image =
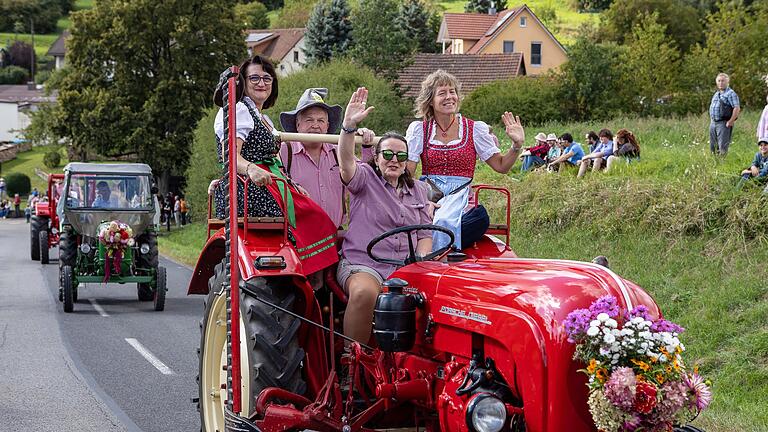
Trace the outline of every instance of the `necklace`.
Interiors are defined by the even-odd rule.
[[[450,123],[445,129],[440,126],[440,125],[435,118],[435,123],[438,128],[441,132],[442,137],[446,138],[448,134],[448,130],[451,128],[455,121],[456,117],[457,116],[453,115]]]

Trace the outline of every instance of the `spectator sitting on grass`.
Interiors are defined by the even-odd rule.
[[[622,157],[626,158],[627,162],[640,157],[640,147],[634,134],[626,129],[621,129],[617,132],[613,147],[613,154],[608,157],[606,170],[610,170],[613,165]]]
[[[547,137],[543,132],[539,132],[535,137],[536,145],[525,150],[521,155],[523,163],[521,168],[521,172],[525,172],[531,169],[546,164],[545,159],[548,153],[550,147],[547,141]]]
[[[586,135],[586,140],[588,147],[589,154],[595,151],[595,149],[599,144],[599,138],[596,132],[592,131],[589,131]]]
[[[606,159],[613,154],[613,135],[611,131],[607,129],[602,129],[599,133],[600,143],[591,153],[583,157],[579,164],[579,171],[577,175],[577,179],[581,177],[585,174],[587,169],[591,166],[594,173],[604,167]]]
[[[754,159],[750,167],[744,169],[741,173],[741,178],[738,184],[737,188],[742,188],[746,181],[753,177],[763,184],[768,177],[768,151],[768,137],[759,139],[758,144],[759,151],[755,155]],[[768,187],[764,192],[764,193],[768,192]]]
[[[558,139],[556,134],[550,133],[547,137],[547,142],[550,148],[548,149],[546,160],[547,164],[557,159],[561,154],[562,150],[558,144]]]
[[[550,162],[548,168],[554,171],[559,171],[563,167],[576,167],[584,156],[584,152],[580,143],[574,142],[571,133],[565,133],[561,135],[559,143],[562,149],[561,155],[557,158]]]

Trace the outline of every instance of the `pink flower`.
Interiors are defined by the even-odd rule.
[[[706,408],[710,403],[712,399],[712,394],[711,390],[702,377],[696,372],[688,374],[684,374],[684,382],[688,389],[691,399],[691,405],[700,411]]]
[[[625,367],[620,367],[615,369],[606,383],[604,389],[606,398],[613,404],[623,410],[628,411],[632,409],[634,405],[637,382],[635,374],[631,368]]]

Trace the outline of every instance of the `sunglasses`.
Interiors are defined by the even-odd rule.
[[[379,152],[386,161],[390,161],[396,156],[398,162],[405,162],[408,157],[408,153],[403,151],[395,152],[391,150],[383,150]]]
[[[250,82],[254,84],[258,84],[261,80],[266,85],[268,85],[272,83],[273,79],[271,75],[267,75],[261,76],[257,74],[255,74],[247,77]]]

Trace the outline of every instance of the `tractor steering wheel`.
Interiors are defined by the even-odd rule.
[[[431,224],[421,224],[419,225],[410,225],[397,228],[388,231],[371,240],[367,247],[367,254],[373,260],[380,263],[403,266],[420,261],[429,261],[441,255],[449,250],[452,246],[455,239],[453,232],[443,227]],[[409,250],[409,254],[405,259],[401,260],[386,258],[382,258],[374,255],[372,251],[374,246],[386,238],[401,233],[407,233]],[[451,241],[445,246],[422,257],[417,257],[416,252],[411,233],[420,230],[438,231],[448,235]]]

